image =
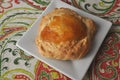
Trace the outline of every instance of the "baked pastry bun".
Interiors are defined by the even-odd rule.
[[[95,23],[91,19],[84,17],[80,15],[74,11],[70,9],[61,7],[62,8],[57,8],[50,12],[44,16],[42,18],[40,22],[38,33],[38,34],[35,41],[39,51],[41,55],[45,56],[45,57],[57,59],[64,60],[72,60],[79,59],[85,55],[88,51],[90,49],[90,45],[92,41],[92,39],[96,30],[96,28]]]

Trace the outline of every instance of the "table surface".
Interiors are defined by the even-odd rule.
[[[17,47],[16,48],[16,43],[22,36],[31,26],[40,14],[44,11],[46,7],[50,2],[52,0],[0,0],[0,80],[71,80],[70,78],[52,68],[46,64],[40,61],[33,57],[34,56],[29,55]],[[95,58],[85,76],[82,80],[120,80],[120,0],[61,0],[67,3],[85,11],[92,14],[96,15],[113,23],[112,27],[107,35],[100,48]]]

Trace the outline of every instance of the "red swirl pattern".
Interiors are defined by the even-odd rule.
[[[97,80],[105,79],[106,80],[119,80],[119,76],[120,72],[119,68],[120,66],[119,66],[120,50],[120,40],[119,42],[120,36],[119,38],[120,34],[119,33],[115,33],[115,35],[112,31],[107,37],[109,38],[105,39],[104,43],[101,47],[95,60],[95,61],[91,66],[92,73],[91,78],[91,80],[95,80],[94,79],[96,76]],[[94,76],[94,77],[92,76],[93,74]]]
[[[39,61],[36,66],[35,73],[35,80],[53,80],[51,79],[56,80],[71,80],[71,79],[66,77],[62,74],[59,73],[59,72],[48,66],[44,63],[40,61]],[[43,75],[43,73],[44,73],[44,74]],[[53,75],[52,76],[52,74],[53,74]],[[54,74],[55,74],[55,75],[54,76]]]
[[[27,75],[20,74],[19,75],[15,75],[14,80],[30,80],[29,77],[25,76]]]

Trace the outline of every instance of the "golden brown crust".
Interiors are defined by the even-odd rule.
[[[40,54],[41,54],[46,57],[57,59],[64,60],[70,60],[79,59],[85,55],[88,51],[90,49],[90,45],[92,41],[91,40],[96,30],[96,27],[93,21],[90,19],[79,15],[75,12],[74,11],[67,8],[58,8],[56,9],[42,17],[42,19],[40,23],[40,26],[38,36],[36,38],[36,44],[39,50]]]

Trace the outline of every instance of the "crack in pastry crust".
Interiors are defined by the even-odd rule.
[[[36,44],[39,50],[40,54],[41,54],[46,57],[57,59],[64,60],[70,60],[79,59],[85,55],[88,51],[90,49],[90,45],[92,41],[91,41],[96,30],[96,28],[95,24],[91,19],[81,16],[72,10],[67,8],[58,8],[56,9],[42,17],[40,24],[39,32],[36,38]]]

